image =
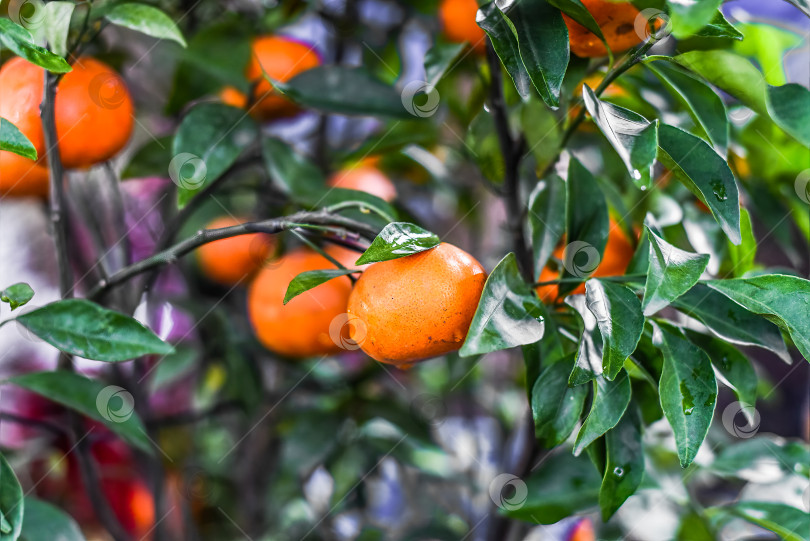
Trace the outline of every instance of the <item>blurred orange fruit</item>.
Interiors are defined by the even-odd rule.
[[[442,243],[434,248],[398,259],[375,263],[369,266],[357,281],[349,299],[347,313],[355,322],[349,336],[370,356],[378,361],[406,368],[416,362],[457,350],[462,346],[479,302],[487,275],[480,263],[467,253],[453,245]]]
[[[226,285],[233,285],[238,283],[258,269],[267,259],[274,247],[275,243],[274,237],[261,233],[252,233],[219,240],[202,245],[197,251],[197,255],[200,267],[204,275],[213,281]],[[218,229],[239,225],[247,221],[226,216],[215,219],[207,225],[205,229]]]
[[[590,276],[595,277],[619,276],[624,274],[634,254],[634,248],[624,232],[611,217],[608,238],[602,258],[596,269]],[[554,302],[558,295],[558,284],[537,286],[536,291],[539,298],[545,302]],[[543,282],[552,281],[558,279],[560,275],[559,271],[546,266],[541,272],[538,281]],[[561,245],[553,252],[553,257],[559,260],[565,260],[565,246]],[[585,293],[585,287],[584,283],[568,294],[580,294]]]
[[[484,30],[479,27],[476,22],[476,14],[479,8],[477,0],[442,0],[439,9],[439,17],[444,34],[449,41],[456,43],[468,42],[476,52],[480,53],[484,52],[486,45],[486,36]]]
[[[347,302],[351,289],[351,280],[347,277],[335,278],[297,296],[284,305],[283,300],[291,280],[303,272],[324,269],[334,269],[335,265],[315,251],[305,248],[299,248],[285,255],[259,272],[249,288],[248,297],[248,313],[256,336],[266,348],[288,357],[301,358],[337,353],[341,351],[343,329],[340,321],[335,325],[333,321],[346,311]],[[345,248],[331,246],[325,249],[327,253],[348,268],[352,268],[359,255]]]
[[[613,52],[625,51],[644,40],[637,33],[634,25],[639,12],[630,2],[614,2],[606,0],[582,0],[583,4],[593,17]],[[562,15],[568,29],[571,52],[580,57],[597,57],[607,55],[607,50],[602,42],[596,35],[566,15]]]
[[[254,85],[252,114],[263,120],[292,116],[298,112],[298,107],[274,90],[271,84],[265,77],[281,82],[286,82],[302,72],[320,65],[320,59],[314,48],[291,38],[271,35],[265,35],[255,39],[252,44],[252,56],[246,71],[246,77]]]
[[[225,86],[217,95],[223,104],[239,108],[245,108],[247,105],[248,99],[246,95],[233,86]]]
[[[329,186],[362,191],[378,197],[389,202],[396,198],[397,194],[395,186],[390,179],[375,167],[361,164],[357,166],[345,169],[337,172],[332,175],[327,182]]]
[[[575,525],[569,534],[568,541],[596,541],[596,536],[593,523],[589,518],[584,518]]]

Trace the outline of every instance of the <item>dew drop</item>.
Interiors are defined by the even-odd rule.
[[[616,467],[615,469],[614,467],[613,474],[617,477],[623,477],[624,473],[624,469],[620,467]]]
[[[464,337],[464,333],[461,330],[457,329],[453,331],[453,336],[452,334],[453,341],[457,343],[462,341]]]
[[[713,193],[715,197],[718,201],[726,201],[728,197],[726,191],[725,185],[721,181],[717,180],[712,180],[710,184]]]
[[[635,169],[634,169],[632,173],[633,178],[637,180],[639,180],[643,177],[642,176],[639,170]]]

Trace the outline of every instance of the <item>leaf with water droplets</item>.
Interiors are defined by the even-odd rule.
[[[407,222],[394,222],[388,224],[377,236],[369,247],[356,262],[356,265],[360,265],[396,259],[421,252],[433,248],[439,244],[440,240],[437,235],[418,226]]]
[[[644,474],[644,455],[642,445],[641,418],[636,405],[632,403],[617,425],[606,433],[605,437],[606,451],[606,463],[599,496],[599,500],[603,521],[607,521],[630,496],[635,493],[641,482]]]

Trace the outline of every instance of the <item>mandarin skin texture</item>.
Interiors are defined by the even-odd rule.
[[[378,361],[406,368],[413,363],[460,349],[465,339],[481,295],[487,275],[481,264],[464,251],[450,244],[443,243],[429,250],[394,260],[375,263],[369,266],[357,281],[349,299],[347,312],[353,324],[349,334],[368,355]]]
[[[602,32],[611,49],[615,53],[624,51],[642,42],[642,37],[637,34],[635,28],[635,21],[640,12],[629,2],[620,3],[603,0],[582,0],[583,4],[591,14]],[[571,52],[580,57],[599,57],[607,55],[607,50],[601,40],[587,29],[567,16],[562,15],[568,29]]]

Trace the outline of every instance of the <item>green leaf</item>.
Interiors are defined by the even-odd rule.
[[[598,24],[581,0],[548,0],[549,4],[557,8],[566,15],[587,29],[601,40],[605,45],[608,50],[611,50]]]
[[[631,387],[629,378],[626,371],[622,370],[612,382],[600,376],[596,378],[594,384],[594,395],[590,411],[577,436],[573,451],[575,455],[579,455],[585,448],[618,424],[627,409],[631,399]]]
[[[186,48],[186,43],[181,32],[175,23],[169,16],[159,9],[150,5],[135,3],[116,4],[105,16],[106,19],[116,25],[128,28],[158,39],[165,39],[174,41]]]
[[[686,334],[690,341],[702,349],[708,355],[722,382],[734,391],[738,401],[752,407],[756,404],[758,379],[755,370],[747,357],[732,345],[716,338],[698,333],[687,329]]]
[[[355,263],[359,265],[396,259],[421,252],[435,247],[441,242],[438,236],[433,233],[413,224],[405,222],[395,222],[387,225],[377,236],[369,247]]]
[[[566,219],[567,243],[564,254],[562,278],[585,278],[595,270],[601,260],[607,241],[609,229],[609,214],[604,194],[593,175],[573,156],[569,163],[566,196]],[[561,295],[576,289],[578,284],[560,284],[559,289]]]
[[[535,170],[539,172],[544,171],[557,159],[557,151],[562,139],[561,125],[554,112],[538,100],[530,100],[522,104],[520,114],[520,126],[524,133],[529,151],[536,160]]]
[[[591,508],[597,504],[600,484],[600,477],[587,458],[578,458],[564,452],[550,456],[525,480],[526,488],[526,501],[519,505],[510,506],[502,505],[503,513],[513,518],[541,524],[553,524],[560,520]]]
[[[583,84],[583,98],[585,106],[599,128],[619,155],[635,184],[644,189],[649,188],[651,184],[653,164],[655,160],[658,143],[657,131],[658,121],[649,122],[642,116],[632,111],[606,102],[600,101],[587,84]]]
[[[565,230],[565,209],[566,183],[558,176],[553,174],[548,177],[539,181],[530,196],[528,205],[529,211],[529,223],[536,276],[538,276],[552,255]]]
[[[790,365],[791,359],[778,327],[769,321],[757,316],[720,293],[703,284],[696,284],[693,288],[674,301],[674,307],[703,323],[713,334],[726,341],[741,345],[762,347],[775,353]]]
[[[603,369],[603,346],[601,336],[599,332],[595,316],[587,307],[586,296],[578,294],[566,297],[565,303],[573,308],[580,317],[582,332],[578,345],[575,365],[570,375],[568,383],[572,386],[582,385],[602,375]]]
[[[309,271],[299,274],[290,282],[282,304],[286,304],[292,299],[297,296],[334,278],[349,275],[358,271],[348,269],[328,269],[322,270]]]
[[[741,277],[750,271],[754,268],[757,249],[757,241],[753,231],[753,227],[749,212],[744,206],[741,210],[741,235],[742,239],[740,245],[734,245],[729,243],[728,247],[730,260],[732,265],[731,270],[734,277]]]
[[[4,118],[0,118],[0,150],[4,150],[9,151],[32,160],[37,160],[37,152],[35,147],[25,135],[12,123]]]
[[[732,243],[737,244],[741,243],[739,194],[735,179],[725,160],[716,153],[705,141],[678,128],[663,124],[659,128],[659,161],[709,208],[717,221]]]
[[[24,58],[32,63],[55,73],[66,73],[72,70],[71,66],[61,57],[33,43],[33,38],[28,30],[6,18],[0,18],[0,42],[7,47],[14,53]]]
[[[810,475],[810,448],[801,441],[791,441],[775,436],[760,434],[755,438],[743,439],[722,450],[715,458],[710,467],[711,471],[723,477],[740,478],[756,482],[761,480],[762,472],[771,472],[775,470],[784,474],[792,474],[797,473],[806,477]]]
[[[505,163],[492,112],[482,109],[473,119],[470,123],[465,138],[465,145],[484,177],[496,184],[502,184],[505,174]]]
[[[19,307],[24,305],[32,299],[34,295],[34,291],[27,283],[21,282],[12,285],[4,289],[0,294],[0,301],[8,303],[12,311]]]
[[[25,510],[20,537],[20,541],[38,541],[42,540],[65,541],[85,541],[85,538],[74,519],[60,509],[51,504],[28,495],[25,499]]]
[[[506,13],[506,19],[517,39],[521,59],[531,80],[544,102],[550,107],[558,107],[560,91],[570,56],[568,33],[560,11],[552,6],[545,0],[523,0],[513,3]]]
[[[767,91],[768,107],[771,117],[784,130],[805,146],[810,146],[810,90],[796,83],[792,83],[781,86],[770,86]]]
[[[574,362],[573,356],[569,356],[557,362],[546,365],[534,383],[531,394],[531,405],[535,428],[536,437],[542,441],[547,448],[553,447],[563,442],[569,437],[579,421],[588,392],[587,386],[569,387],[567,381]]]
[[[533,343],[541,339],[544,333],[543,304],[534,293],[530,285],[525,282],[520,274],[514,253],[509,253],[498,264],[487,279],[466,339],[459,353],[463,357],[490,352]]]
[[[681,517],[679,526],[676,534],[675,541],[716,541],[717,536],[705,518],[694,511],[690,511]]]
[[[35,372],[13,377],[8,382],[38,394],[57,403],[75,410],[84,415],[103,424],[112,431],[134,446],[148,453],[152,453],[152,446],[141,421],[135,412],[132,395],[120,387],[107,385],[101,381],[90,379],[74,372],[60,370],[48,372]]]
[[[14,541],[19,538],[24,514],[24,508],[23,491],[14,471],[4,456],[0,453],[0,516],[2,519],[2,528],[0,531],[0,541]]]
[[[481,7],[479,11],[481,15],[476,22],[488,35],[495,51],[513,82],[517,91],[523,99],[527,99],[531,94],[532,81],[520,57],[518,42],[510,24],[495,2],[490,2]]]
[[[256,140],[257,130],[255,123],[243,110],[217,103],[203,103],[192,108],[179,125],[172,146],[173,158],[169,165],[169,175],[178,186],[178,206],[183,207],[199,191],[222,175],[236,160],[249,144]]]
[[[447,43],[437,41],[426,53],[424,62],[425,72],[425,81],[430,87],[435,87],[445,75],[451,67],[455,67],[454,62],[465,48],[465,43]]]
[[[45,306],[17,316],[16,321],[37,336],[62,351],[89,359],[110,362],[124,361],[150,354],[168,354],[174,351],[173,347],[159,338],[150,330],[134,319],[121,313],[109,310],[85,299],[68,299],[51,303]]]
[[[645,320],[641,303],[635,293],[625,286],[591,278],[586,284],[586,305],[594,316],[602,338],[603,348],[602,368],[605,378],[612,381],[620,372],[626,359],[634,352],[642,334]]]
[[[70,28],[71,18],[76,4],[69,1],[52,1],[44,5],[44,18],[43,22],[44,30],[44,34],[50,49],[55,54],[65,58],[67,52],[67,39]]]
[[[711,22],[714,18],[723,0],[698,0],[690,2],[685,2],[677,0],[667,0],[672,28],[672,33],[676,38],[681,39],[688,37],[694,34]]]
[[[426,88],[420,83],[412,88],[406,87],[401,93],[395,88],[375,78],[362,67],[319,66],[300,73],[288,82],[269,81],[279,90],[291,100],[303,106],[327,112],[351,115],[369,115],[408,119],[416,117],[430,116],[438,105],[438,97],[435,104],[432,97],[438,94],[428,93],[427,103],[419,108],[414,103],[414,97]]]
[[[761,315],[788,332],[800,353],[810,362],[810,319],[807,314],[810,307],[810,281],[792,276],[771,274],[747,278],[708,281],[707,285],[751,312]]]
[[[721,98],[716,94],[712,88],[700,80],[673,66],[668,62],[657,61],[646,65],[685,106],[694,120],[721,156],[725,156],[727,151],[729,134],[729,124],[725,106]]]
[[[673,301],[685,293],[696,284],[709,262],[709,254],[696,254],[684,251],[670,244],[647,228],[647,233],[650,240],[650,265],[648,270],[642,307],[645,316],[650,316],[667,306]]]
[[[607,459],[599,497],[602,519],[605,523],[639,487],[644,476],[645,464],[642,442],[641,419],[637,408],[633,405],[627,411],[616,426],[605,434],[606,454]]]
[[[730,23],[725,18],[722,11],[718,10],[710,22],[694,34],[696,36],[705,37],[728,38],[738,40],[743,40],[744,34],[738,30]]]
[[[167,165],[171,162],[172,156],[171,149],[173,136],[170,135],[149,140],[134,153],[126,167],[121,174],[122,180],[129,179],[138,179],[153,176],[160,176],[165,178],[167,171]]]
[[[747,501],[739,501],[731,505],[723,508],[727,512],[739,517],[747,521],[760,526],[775,533],[785,541],[803,541],[807,539],[807,533],[810,529],[810,514],[806,511],[782,503]]]
[[[663,354],[664,362],[659,387],[661,405],[665,415],[673,429],[681,467],[685,468],[693,461],[708,431],[712,418],[717,397],[717,384],[710,360],[705,352],[687,340],[677,328],[663,322],[654,326],[655,333],[654,342]]]
[[[734,51],[744,56],[755,60],[765,79],[770,85],[783,85],[787,83],[784,58],[786,54],[802,43],[803,37],[797,33],[789,31],[772,24],[748,23],[740,23],[739,27],[745,32],[745,40],[733,45]]]

